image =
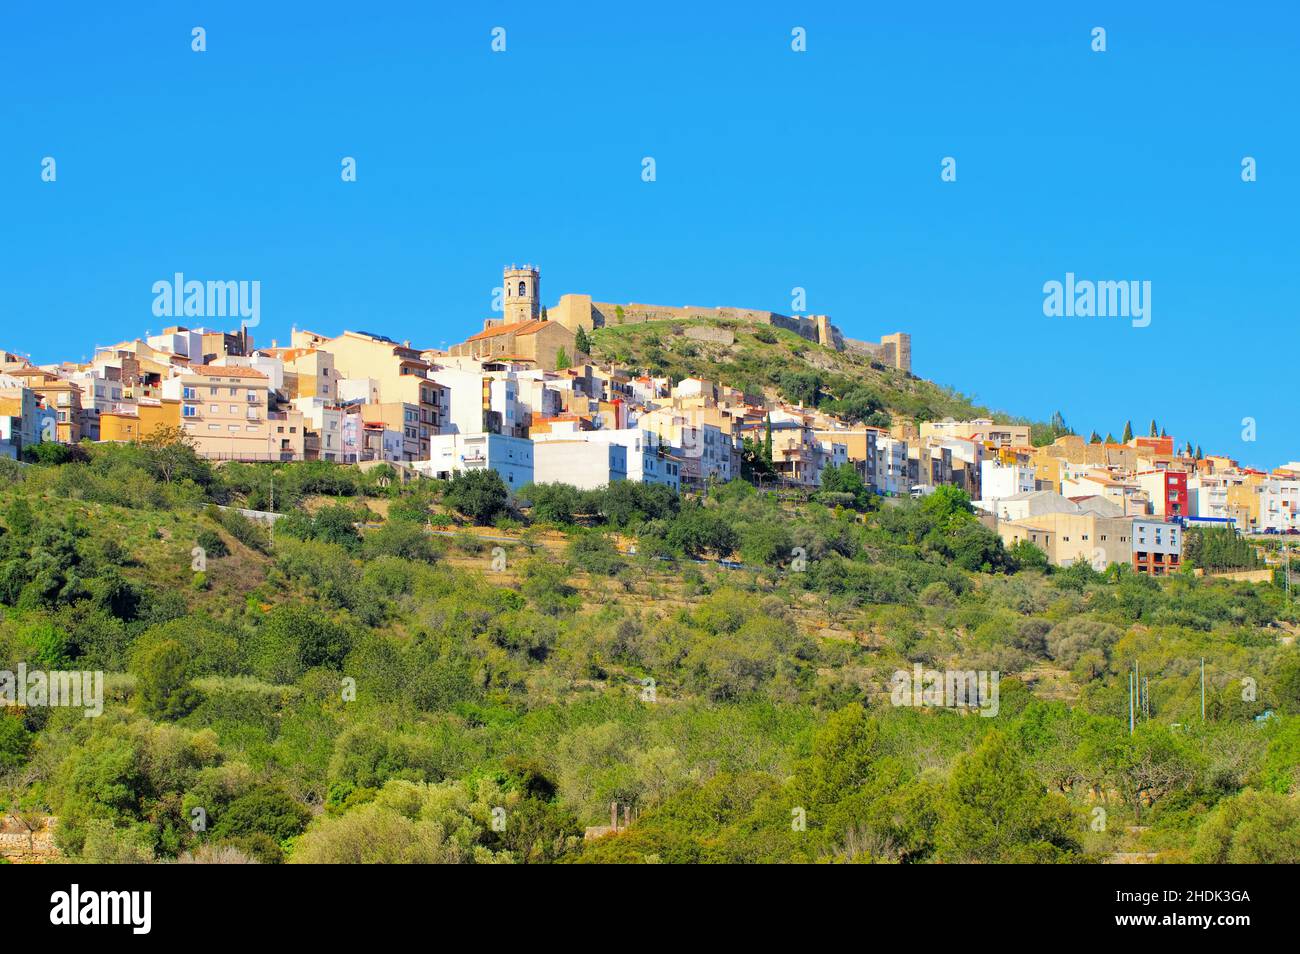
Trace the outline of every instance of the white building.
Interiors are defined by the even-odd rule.
[[[534,482],[539,483],[560,483],[570,485],[582,490],[592,490],[606,486],[615,480],[626,480],[628,476],[627,468],[628,452],[626,447],[619,444],[570,439],[534,442]]]
[[[172,327],[158,335],[151,335],[146,338],[147,345],[156,350],[190,358],[193,364],[203,364],[203,329],[188,329],[181,327]]]
[[[436,434],[430,437],[431,455],[429,461],[417,461],[412,465],[426,475],[441,479],[448,479],[455,473],[484,469],[491,469],[498,472],[512,492],[534,480],[534,443],[526,439],[480,431],[476,433]]]
[[[976,505],[985,510],[996,513],[996,503],[1003,499],[1034,491],[1036,487],[1034,467],[1025,465],[1006,465],[994,460],[983,460],[980,467],[981,498]]]
[[[909,492],[908,469],[908,442],[880,434],[876,441],[876,470],[872,480],[872,489],[878,494],[886,496],[896,496],[905,495]]]
[[[467,435],[483,433],[487,428],[487,412],[491,397],[485,394],[484,374],[480,371],[469,371],[456,368],[439,368],[429,373],[429,379],[448,389],[448,396],[445,419],[441,422],[442,433]]]
[[[1257,529],[1261,531],[1274,530],[1281,533],[1294,529],[1300,530],[1300,481],[1282,480],[1269,480],[1259,484],[1259,521]]]
[[[577,439],[594,443],[616,444],[625,448],[627,456],[626,463],[627,480],[634,482],[664,484],[676,491],[680,489],[680,466],[678,461],[673,460],[669,448],[662,443],[654,432],[633,428],[610,430],[580,431],[576,429],[575,422],[553,422],[549,433],[534,434],[534,443]]]
[[[344,461],[343,412],[338,406],[320,397],[295,398],[289,403],[302,413],[309,433],[307,452],[308,459],[312,458],[312,452],[315,451],[316,459],[330,461]],[[315,448],[311,446],[310,433],[317,435]]]

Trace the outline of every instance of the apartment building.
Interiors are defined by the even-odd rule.
[[[1188,497],[1188,474],[1180,471],[1162,470],[1150,470],[1135,474],[1133,480],[1148,495],[1152,514],[1167,519],[1174,520],[1186,517],[1191,513]]]
[[[1300,480],[1275,480],[1271,479],[1258,484],[1258,505],[1259,515],[1256,527],[1257,531],[1286,533],[1295,530],[1300,532]]]
[[[983,460],[980,469],[980,500],[976,503],[980,508],[992,511],[1000,500],[1018,495],[1033,492],[1037,485],[1034,467],[1015,464],[1005,465],[995,460]]]
[[[181,401],[153,398],[142,398],[135,402],[100,414],[100,442],[131,442],[145,439],[160,429],[168,427],[177,428],[181,426]]]
[[[919,435],[920,439],[933,438],[959,438],[978,441],[995,448],[1015,446],[1028,446],[1030,442],[1030,425],[999,424],[990,419],[978,419],[967,421],[956,421],[949,418],[942,421],[921,422],[919,426]]]
[[[252,461],[302,460],[305,454],[305,420],[301,411],[271,412],[269,379],[262,371],[242,366],[199,365],[189,368],[163,384],[165,398],[180,401],[180,424],[194,441],[198,454],[213,459]]]
[[[910,491],[908,442],[881,434],[876,441],[876,470],[872,488],[878,494],[891,497],[906,496]]]
[[[435,435],[431,440],[433,452],[429,459],[415,462],[414,467],[427,475],[440,479],[449,479],[453,474],[491,468],[499,473],[509,489],[513,492],[534,480],[534,443],[526,439],[488,432],[473,434],[458,433]]]
[[[1045,553],[1050,563],[1057,566],[1069,566],[1077,562],[1086,562],[1099,571],[1112,564],[1128,564],[1133,558],[1134,521],[1127,517],[1110,517],[1091,512],[1059,510],[1011,521],[997,520],[996,529],[1007,547],[1021,541],[1032,543]]]
[[[918,441],[908,443],[908,477],[909,491],[920,488],[931,489],[939,486],[955,484],[952,449],[939,444],[927,441],[923,442]]]
[[[343,433],[343,409],[336,403],[322,396],[305,396],[292,399],[289,403],[303,415],[305,429],[304,444],[304,459],[342,462],[346,460]]]
[[[373,383],[373,397],[367,396],[370,403],[412,404],[419,408],[418,453],[416,459],[429,459],[430,438],[438,432],[441,413],[442,389],[430,378],[431,366],[409,342],[399,343],[388,337],[362,332],[346,331],[337,337],[329,338],[304,330],[295,330],[290,343],[294,349],[317,349],[330,353],[338,378],[364,381]],[[476,430],[484,430],[481,424]]]
[[[701,421],[701,412],[708,411],[716,415],[717,409],[680,409],[665,407],[640,415],[636,422],[640,429],[655,433],[661,443],[669,446],[673,455],[681,460],[681,485],[694,489],[704,486],[711,480],[726,482],[738,475],[738,468],[733,470],[739,458],[730,432],[725,434],[718,425]]]
[[[288,399],[321,399],[327,403],[338,403],[340,399],[338,387],[340,375],[334,364],[334,356],[321,348],[295,348],[277,349],[273,348],[270,353],[281,359],[283,371],[283,389]]]
[[[78,443],[83,437],[84,413],[81,388],[69,381],[51,377],[34,387],[36,394],[47,406],[55,411],[57,424],[57,439],[64,443]]]
[[[814,437],[820,444],[829,441],[844,444],[846,460],[853,464],[865,483],[874,489],[876,475],[877,439],[881,432],[873,428],[819,428],[814,430]]]
[[[1178,524],[1152,519],[1135,519],[1133,523],[1133,542],[1132,563],[1134,571],[1153,576],[1166,575],[1177,571],[1181,564],[1182,540],[1182,528]]]

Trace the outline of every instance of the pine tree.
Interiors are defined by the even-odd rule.
[[[1195,454],[1196,459],[1199,460],[1203,459],[1203,454],[1200,444],[1196,445]]]
[[[1156,420],[1152,419],[1150,426],[1150,437],[1154,438],[1159,436],[1159,432]]]
[[[765,429],[766,433],[765,438],[765,444],[763,453],[764,459],[770,469],[773,462],[773,442],[771,418],[769,413],[766,417],[766,422]]]
[[[1105,443],[1108,444],[1114,444],[1115,440],[1112,433],[1108,432],[1106,436]]]
[[[1126,422],[1123,433],[1122,440],[1123,443],[1128,444],[1133,438],[1133,433],[1131,420]]]
[[[590,341],[584,328],[579,326],[575,336],[575,351],[580,354],[590,354],[591,346]]]
[[[1089,444],[1101,444],[1101,438],[1099,434],[1094,430],[1090,437]]]

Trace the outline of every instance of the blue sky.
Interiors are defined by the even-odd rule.
[[[328,333],[358,327],[436,347],[479,330],[504,263],[529,260],[543,267],[543,300],[583,291],[603,300],[789,309],[792,287],[806,288],[808,312],[827,313],[853,338],[911,331],[916,372],[1012,412],[1046,419],[1057,408],[1077,430],[1145,430],[1153,416],[1173,435],[1266,467],[1300,457],[1292,384],[1300,254],[1297,14],[1293,4],[998,3],[851,4],[527,4],[160,2],[98,4],[51,1],[0,10],[0,238],[0,345],[43,361],[88,356],[94,345],[159,330],[150,286],[180,270],[189,278],[261,281],[260,343],[287,338],[292,324]],[[1151,281],[1153,321],[1044,317],[1042,285],[1069,272],[1088,279]],[[341,157],[357,158],[358,182],[340,181]],[[1258,182],[1241,182],[1242,157],[1258,160]],[[192,27],[206,28],[208,52],[191,52]],[[57,182],[40,181],[42,157],[57,159]],[[957,182],[939,180],[944,156],[957,159]],[[657,182],[641,181],[642,157],[656,158]],[[793,27],[807,29],[807,52],[790,50]],[[490,51],[494,26],[506,28],[506,53]],[[1090,31],[1106,28],[1107,52],[1092,52]],[[1242,442],[1242,418],[1257,421],[1257,441]]]

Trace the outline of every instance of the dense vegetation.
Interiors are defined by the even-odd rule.
[[[751,325],[730,319],[698,319],[605,326],[591,333],[591,354],[598,360],[612,360],[676,380],[693,375],[737,387],[748,395],[778,397],[791,403],[818,408],[849,421],[887,427],[893,413],[914,420],[931,420],[951,416],[964,419],[990,414],[964,395],[852,352],[837,352],[784,329]],[[735,333],[732,345],[693,339],[686,334],[691,326],[722,327]]]
[[[1298,616],[1280,587],[1179,576],[1158,582],[1118,569],[1049,571],[1032,547],[1006,552],[955,490],[878,509],[842,474],[823,497],[792,505],[736,482],[697,500],[627,483],[591,493],[555,486],[528,488],[511,502],[494,474],[404,484],[394,471],[316,464],[208,466],[175,440],[140,446],[85,446],[61,462],[0,469],[0,668],[104,670],[108,702],[98,719],[68,708],[0,709],[0,795],[12,813],[57,815],[59,844],[71,857],[92,861],[164,860],[549,862],[554,861],[1090,861],[1133,850],[1168,860],[1300,861],[1300,653],[1293,644]],[[891,705],[890,679],[914,667],[1000,672],[998,714]],[[1129,734],[1127,674],[1134,662],[1149,679],[1149,708]],[[611,801],[631,809],[633,825],[616,836],[583,840],[584,827],[608,824]],[[227,507],[269,510],[274,486],[275,532]],[[1208,689],[1202,722],[1199,677],[1203,657]]]

